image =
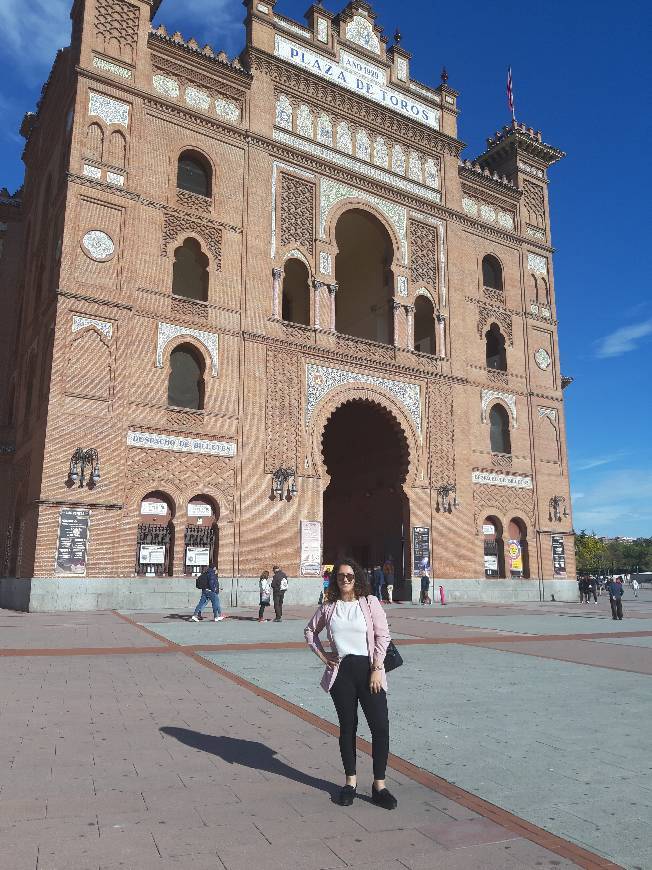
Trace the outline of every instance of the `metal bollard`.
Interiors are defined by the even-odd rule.
[[[445,595],[445,591],[444,587],[440,585],[439,588],[440,597],[440,601],[441,605],[445,605],[446,604]]]

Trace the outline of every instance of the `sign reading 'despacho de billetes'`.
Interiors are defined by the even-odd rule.
[[[236,455],[236,444],[232,442],[216,441],[194,438],[189,438],[146,432],[128,431],[127,436],[127,445],[131,447],[164,450],[178,452],[202,454],[232,457]]]
[[[368,73],[369,65],[366,70],[361,63],[362,72],[356,70],[355,65],[351,64],[349,59],[351,55],[346,54],[346,65],[337,63],[324,56],[302,47],[280,35],[276,35],[275,46],[275,55],[280,58],[349,90],[383,105],[387,108],[400,113],[413,120],[437,130],[441,127],[439,111],[413,99],[409,96],[384,86],[383,81],[375,82]]]

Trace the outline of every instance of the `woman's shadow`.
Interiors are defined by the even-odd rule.
[[[161,733],[173,737],[188,746],[215,755],[230,764],[237,764],[259,771],[266,771],[286,778],[320,791],[328,792],[332,801],[336,801],[340,789],[333,783],[295,769],[278,758],[274,750],[259,742],[230,737],[207,734],[180,727],[165,726],[160,728]]]

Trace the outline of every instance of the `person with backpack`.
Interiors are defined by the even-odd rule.
[[[219,580],[215,566],[209,566],[196,578],[196,587],[201,590],[201,594],[200,599],[190,620],[196,622],[200,620],[202,611],[209,601],[212,605],[214,618],[215,622],[224,620],[219,595]]]
[[[623,591],[622,577],[618,576],[610,581],[608,585],[608,589],[612,614],[612,618],[615,620],[623,620],[622,600],[624,589]]]
[[[268,607],[271,602],[272,589],[268,570],[264,570],[261,574],[259,579],[260,597],[260,604],[258,618],[259,623],[265,622],[264,613],[266,607]]]
[[[274,622],[282,622],[283,600],[288,587],[288,579],[286,573],[277,565],[273,565],[273,576],[271,584],[272,587],[275,616]]]

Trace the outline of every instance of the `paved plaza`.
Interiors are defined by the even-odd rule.
[[[626,595],[624,621],[613,622],[604,596],[597,605],[542,604],[388,607],[390,625],[406,664],[389,678],[392,734],[389,785],[400,805],[392,814],[370,804],[371,763],[366,724],[361,716],[359,778],[361,795],[350,809],[334,804],[342,779],[334,714],[329,697],[318,688],[320,665],[304,645],[302,633],[310,608],[291,608],[282,624],[256,622],[253,609],[234,611],[225,622],[188,623],[189,613],[119,613],[29,614],[0,611],[0,764],[0,869],[5,870],[141,870],[178,868],[236,870],[328,870],[342,868],[386,870],[509,870],[543,868],[652,868],[652,761],[648,733],[652,712],[652,593]]]

